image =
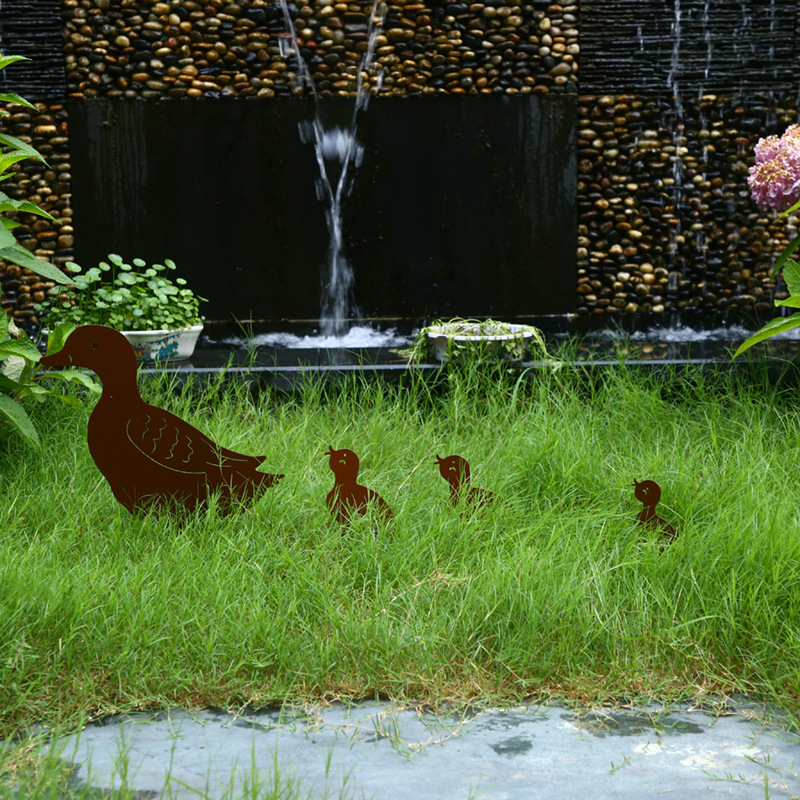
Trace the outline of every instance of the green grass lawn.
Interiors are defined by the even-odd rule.
[[[764,697],[800,715],[800,560],[798,391],[791,381],[772,386],[766,372],[748,377],[686,370],[637,373],[620,366],[590,381],[568,368],[522,380],[503,372],[457,374],[433,387],[415,380],[400,389],[378,381],[321,388],[310,383],[297,395],[251,394],[231,382],[177,392],[167,379],[143,382],[145,399],[176,412],[228,448],[266,456],[265,468],[287,476],[252,507],[224,516],[214,510],[180,519],[157,516],[133,517],[116,502],[89,455],[85,436],[88,411],[53,403],[31,409],[45,443],[39,453],[6,436],[0,446],[0,739],[42,720],[69,726],[84,717],[137,708],[262,705],[307,698],[366,698],[510,702],[532,697],[701,699],[734,691]],[[369,517],[343,530],[324,505],[333,481],[326,454],[328,446],[353,448],[361,457],[360,481],[379,492],[395,511],[388,527]],[[504,501],[481,514],[460,516],[451,508],[434,458],[456,453],[469,458],[475,485],[495,491]],[[633,480],[656,479],[664,490],[659,512],[679,529],[679,539],[663,552],[657,535],[637,527]]]

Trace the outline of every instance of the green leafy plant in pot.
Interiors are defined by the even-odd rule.
[[[58,322],[70,322],[75,325],[94,324],[106,325],[122,332],[131,343],[141,361],[152,361],[167,358],[186,358],[191,355],[203,326],[198,306],[205,300],[189,289],[185,278],[169,276],[178,268],[172,260],[166,258],[163,264],[149,264],[138,257],[127,263],[119,254],[110,254],[107,260],[85,271],[77,263],[69,262],[64,266],[71,271],[75,290],[53,290],[52,297],[40,306],[44,324],[49,327]]]

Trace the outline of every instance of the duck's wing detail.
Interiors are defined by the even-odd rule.
[[[206,474],[210,471],[220,471],[249,472],[265,461],[263,456],[247,456],[220,447],[211,439],[193,426],[171,413],[156,407],[145,405],[140,411],[132,415],[126,425],[127,438],[137,450],[160,467],[170,469],[183,474]]]

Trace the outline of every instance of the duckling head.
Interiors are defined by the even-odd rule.
[[[655,481],[649,480],[641,482],[634,480],[635,492],[636,499],[640,501],[646,506],[654,507],[659,502],[661,495],[661,491],[660,487]]]
[[[458,455],[453,455],[443,458],[437,455],[436,458],[441,476],[453,486],[457,487],[461,485],[469,482],[471,473],[469,463],[462,457]]]
[[[359,459],[355,452],[347,448],[339,449],[334,449],[330,445],[326,454],[329,458],[329,465],[336,477],[340,479],[347,478],[355,479],[358,473],[359,467]]]

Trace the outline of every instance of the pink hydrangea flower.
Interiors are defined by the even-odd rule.
[[[791,125],[781,137],[771,136],[760,139],[755,148],[755,164],[750,168],[748,180],[753,200],[764,209],[772,208],[783,212],[800,199],[800,125]]]

